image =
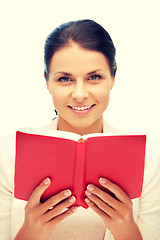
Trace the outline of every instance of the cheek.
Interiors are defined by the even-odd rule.
[[[109,105],[108,104],[110,96],[110,91],[105,85],[103,88],[99,89],[98,88],[96,92],[97,98],[98,98],[100,103],[105,105]]]
[[[103,94],[101,100],[102,98],[101,102],[102,100],[102,105],[104,106],[102,106],[104,110],[105,109],[106,109],[109,103],[110,96],[110,92],[108,92],[106,93],[105,91],[104,96]]]
[[[58,106],[63,105],[66,100],[67,96],[67,92],[65,90],[58,88],[52,88],[55,90],[52,90],[52,94],[51,92],[53,101],[55,107]]]
[[[106,110],[109,104],[110,95],[110,91],[103,90],[101,93],[99,100],[100,100],[100,111],[103,112]]]

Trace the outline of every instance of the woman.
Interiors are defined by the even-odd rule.
[[[120,240],[158,240],[160,233],[160,186],[159,188],[160,177],[158,171],[158,152],[157,147],[148,142],[147,144],[145,174],[142,195],[140,199],[131,200],[121,188],[103,177],[99,179],[101,185],[115,194],[117,199],[114,198],[91,183],[87,186],[85,200],[89,207],[88,210],[75,207],[69,207],[74,203],[75,198],[69,189],[62,190],[61,192],[53,196],[44,203],[40,203],[40,199],[43,192],[50,186],[50,179],[45,179],[33,192],[27,204],[21,203],[16,199],[12,199],[12,190],[7,180],[7,171],[4,167],[4,163],[10,165],[9,161],[13,162],[13,157],[7,158],[4,152],[2,153],[3,171],[1,175],[3,186],[1,194],[1,209],[2,233],[3,239],[25,240],[68,239],[102,239],[109,240],[113,239]],[[99,133],[103,132],[116,133],[122,133],[106,123],[103,119],[103,114],[109,103],[110,92],[114,84],[116,71],[115,48],[109,34],[98,24],[91,20],[83,20],[79,21],[71,22],[62,25],[50,34],[46,41],[45,48],[45,69],[44,74],[48,90],[52,97],[54,105],[58,113],[58,118],[45,128],[73,132],[82,135],[92,133]],[[12,238],[8,232],[11,224]]]

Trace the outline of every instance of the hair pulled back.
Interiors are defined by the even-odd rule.
[[[46,40],[44,48],[44,66],[45,64],[44,74],[47,81],[49,76],[49,71],[51,60],[56,51],[57,51],[66,46],[71,46],[73,42],[79,44],[82,48],[95,51],[100,52],[107,58],[112,76],[115,76],[117,68],[116,59],[115,61],[116,50],[112,40],[108,32],[99,24],[92,20],[86,19],[85,20],[71,21],[63,24],[58,27],[50,33]]]

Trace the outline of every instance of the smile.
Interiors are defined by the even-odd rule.
[[[96,104],[92,104],[94,105],[80,107],[78,106],[76,107],[68,106],[74,110],[81,111],[87,110],[94,106]]]

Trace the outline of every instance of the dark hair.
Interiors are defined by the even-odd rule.
[[[51,32],[46,40],[44,48],[44,61],[45,67],[44,72],[46,80],[48,80],[49,74],[49,69],[51,61],[52,58],[55,52],[66,46],[70,46],[74,42],[78,43],[79,45],[85,49],[92,50],[100,52],[105,55],[108,60],[109,66],[110,66],[111,76],[115,76],[117,68],[117,65],[115,60],[116,50],[114,46],[113,42],[108,32],[100,25],[94,21],[93,20],[85,19],[86,20],[81,20],[68,22],[61,25]]]

